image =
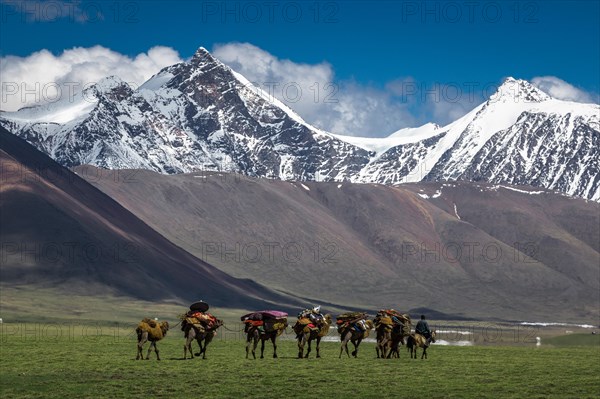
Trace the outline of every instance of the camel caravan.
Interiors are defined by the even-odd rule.
[[[423,314],[415,328],[415,333],[411,332],[412,325],[410,316],[391,309],[383,309],[371,320],[366,312],[352,312],[344,313],[336,317],[336,324],[341,343],[339,358],[345,353],[350,357],[348,343],[352,343],[354,349],[351,353],[356,359],[361,342],[370,336],[372,329],[376,335],[376,358],[387,359],[400,356],[399,345],[406,345],[411,358],[417,359],[417,348],[423,349],[421,359],[427,359],[427,350],[431,343],[435,342],[435,331],[431,331]],[[249,313],[240,317],[244,327],[243,331],[246,336],[246,358],[256,359],[256,350],[259,340],[261,344],[260,358],[264,359],[265,341],[271,341],[273,348],[273,358],[277,358],[277,340],[288,328],[288,313],[276,310],[263,310]],[[179,316],[181,327],[185,338],[183,359],[187,359],[187,352],[193,358],[192,343],[195,339],[200,349],[196,354],[206,360],[206,348],[216,335],[218,327],[224,326],[223,321],[208,313],[209,305],[201,301],[190,305],[190,310]],[[320,359],[320,343],[323,337],[328,336],[332,322],[332,315],[322,315],[319,305],[311,309],[305,309],[298,313],[297,320],[292,328],[298,345],[298,358],[308,358],[312,348],[312,342],[315,341],[316,357]],[[142,351],[145,343],[150,342],[146,358],[148,360],[153,347],[156,354],[157,360],[161,360],[156,343],[165,337],[169,328],[169,323],[145,318],[137,325],[137,359],[144,359]]]

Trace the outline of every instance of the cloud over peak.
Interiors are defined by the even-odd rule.
[[[213,49],[212,54],[260,88],[294,110],[309,123],[324,130],[343,135],[381,137],[405,127],[414,127],[430,121],[443,125],[461,117],[483,101],[495,90],[497,82],[458,82],[432,83],[420,82],[411,77],[403,77],[388,82],[382,87],[336,78],[333,66],[326,62],[307,64],[279,58],[252,44],[238,42],[216,45]],[[169,47],[157,46],[134,56],[128,56],[101,46],[72,48],[56,55],[44,49],[24,57],[8,56],[0,57],[0,78],[1,110],[12,111],[37,103],[51,102],[61,95],[61,88],[68,88],[69,94],[110,75],[115,75],[136,88],[161,69],[182,61],[177,51]],[[598,95],[586,92],[554,76],[538,76],[530,82],[554,98],[587,103],[598,102]]]
[[[124,81],[134,86],[141,84],[162,68],[182,61],[178,53],[170,47],[156,46],[143,53],[130,57],[101,46],[95,46],[90,48],[83,48],[79,47],[63,51],[60,55],[55,55],[45,49],[33,53],[26,57],[8,56],[0,58],[0,68],[2,72],[0,79],[0,89],[2,93],[0,107],[3,111],[15,111],[22,107],[41,102],[50,102],[55,100],[63,88],[72,87],[76,91],[109,75],[117,75]]]
[[[322,129],[341,134],[361,136],[379,136],[393,132],[399,128],[413,125],[417,122],[408,109],[408,104],[394,100],[393,95],[390,91],[360,84],[353,81],[338,81],[332,67],[327,61],[316,64],[297,63],[286,59],[281,59],[249,43],[228,43],[215,46],[213,55],[255,84],[293,109],[308,122]]]
[[[539,77],[534,77],[531,81],[532,84],[552,97],[561,100],[587,103],[598,102],[598,95],[593,95],[572,85],[565,81],[555,76],[541,76]]]

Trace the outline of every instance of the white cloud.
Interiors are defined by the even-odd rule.
[[[388,134],[402,127],[415,125],[415,119],[408,110],[408,104],[395,100],[391,91],[363,85],[350,81],[337,81],[332,66],[325,62],[314,64],[296,63],[290,60],[280,59],[253,45],[246,43],[228,43],[214,47],[212,54],[264,90],[271,94],[294,110],[308,122],[322,129],[340,134],[363,136],[380,136]]]
[[[357,82],[337,80],[332,66],[328,63],[307,64],[279,58],[249,43],[231,43],[214,46],[213,55],[292,108],[308,122],[322,129],[340,134],[360,136],[383,136],[405,127],[411,127],[432,121],[443,125],[459,118],[483,101],[484,97],[467,86],[455,83],[439,84],[427,84],[408,77],[390,81],[382,88],[361,84]],[[8,56],[0,58],[0,109],[10,112],[37,102],[52,101],[57,97],[55,87],[83,87],[113,74],[135,86],[141,84],[162,68],[182,61],[177,51],[168,47],[157,46],[132,58],[101,46],[89,48],[72,48],[56,56],[47,50],[42,50],[25,57]],[[532,83],[555,98],[584,102],[598,101],[598,96],[583,91],[556,77],[546,76],[533,78]]]
[[[429,121],[431,115],[445,122],[450,114],[454,117],[453,108],[445,111],[442,104],[419,104],[415,97],[407,96],[400,92],[400,80],[392,82],[383,88],[377,88],[351,81],[337,81],[332,67],[329,63],[306,64],[280,59],[257,47],[246,43],[231,43],[214,47],[214,55],[250,80],[288,105],[308,122],[322,129],[336,133],[360,136],[384,136],[404,127],[413,126]],[[63,95],[70,94],[73,86],[75,91],[110,75],[115,75],[134,86],[140,85],[163,67],[182,61],[177,52],[169,47],[155,47],[132,58],[101,46],[88,48],[72,48],[56,56],[47,50],[42,50],[25,57],[8,56],[0,58],[0,89],[1,95],[0,110],[13,111],[28,105],[56,100],[58,86]],[[423,109],[429,109],[429,114],[415,118]],[[435,105],[437,112],[431,111]]]
[[[598,95],[593,95],[572,85],[565,81],[555,76],[542,76],[538,77],[534,77],[531,81],[532,84],[556,99],[586,103],[598,102]]]
[[[46,50],[42,50],[25,57],[9,56],[0,58],[0,88],[1,96],[0,109],[7,111],[13,111],[32,103],[54,101],[59,93],[69,93],[101,79],[107,76],[115,75],[134,86],[140,85],[163,67],[171,65],[182,61],[178,53],[171,48],[160,46],[153,47],[146,53],[141,53],[132,58],[101,46],[96,46],[89,48],[75,48],[67,50],[57,56]]]

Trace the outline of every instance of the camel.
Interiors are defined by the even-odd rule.
[[[320,359],[320,344],[321,338],[327,335],[332,322],[332,318],[330,314],[326,314],[322,325],[317,326],[317,329],[312,329],[298,321],[294,326],[293,329],[298,338],[298,346],[299,350],[298,354],[298,358],[308,358],[311,351],[311,342],[316,339],[316,357]],[[306,354],[304,354],[304,346],[308,343]]]
[[[210,330],[200,327],[195,326],[184,319],[181,323],[181,328],[186,339],[184,346],[184,359],[187,359],[187,350],[190,354],[190,358],[194,358],[191,345],[194,339],[197,341],[200,349],[196,356],[202,355],[202,359],[206,359],[206,350],[208,345],[212,340],[216,334],[216,330],[223,325],[223,321],[218,319],[216,321],[214,325]]]
[[[264,323],[264,329],[261,329],[257,326],[247,323],[244,330],[247,335],[246,355],[246,359],[248,359],[251,345],[253,344],[251,351],[253,358],[256,359],[255,351],[259,340],[261,341],[261,353],[260,358],[263,359],[264,357],[265,341],[270,340],[272,341],[274,353],[273,354],[273,358],[277,358],[277,349],[276,340],[278,336],[282,334],[285,329],[288,325],[287,322],[280,324],[280,328],[273,329],[273,324],[268,321]]]
[[[422,355],[420,359],[427,358],[427,349],[429,346],[429,344],[424,336],[420,334],[415,333],[409,335],[407,341],[407,348],[410,352],[410,357],[416,359],[417,357],[417,350],[419,347],[423,349]],[[436,332],[432,330],[431,335],[431,342],[434,343],[435,341]]]
[[[341,335],[342,344],[341,345],[339,358],[341,358],[343,351],[345,350],[349,358],[350,356],[348,346],[349,340],[354,346],[354,350],[351,354],[356,358],[357,356],[358,348],[363,339],[368,337],[371,329],[375,326],[371,320],[365,320],[364,322],[367,329],[364,331],[357,331],[354,327],[355,323],[350,323],[344,327],[340,326],[338,329]]]
[[[390,351],[388,355],[388,359],[394,357],[399,358],[400,356],[399,350],[399,346],[405,344],[405,337],[409,337],[404,332],[402,328],[395,327],[391,333],[391,338]]]
[[[377,335],[377,341],[376,350],[377,358],[388,358],[395,357],[399,358],[399,345],[404,345],[404,339],[410,332],[411,320],[408,314],[400,314],[392,309],[390,310],[383,310],[379,312],[374,320],[375,328]]]
[[[166,336],[169,327],[169,323],[165,321],[159,323],[156,321],[145,317],[138,325],[136,329],[137,337],[137,353],[136,360],[140,360],[144,359],[142,351],[144,345],[148,340],[150,343],[146,358],[148,361],[153,346],[157,357],[156,359],[160,361],[159,351],[157,347],[156,343]]]
[[[385,359],[390,357],[392,349],[392,326],[387,324],[378,323],[375,328],[376,334],[376,350],[377,358]]]

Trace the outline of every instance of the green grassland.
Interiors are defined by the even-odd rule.
[[[208,348],[207,359],[181,360],[183,352],[183,337],[179,328],[173,328],[159,345],[162,361],[158,362],[152,353],[150,361],[135,361],[136,345],[131,325],[89,326],[69,324],[13,324],[3,323],[0,338],[0,393],[2,398],[148,398],[317,397],[380,398],[385,397],[426,398],[596,398],[600,390],[600,346],[591,341],[585,341],[589,346],[572,347],[536,346],[435,346],[430,348],[428,360],[412,360],[403,349],[401,359],[377,360],[373,343],[362,343],[358,359],[338,358],[339,342],[322,342],[322,358],[300,359],[295,358],[297,353],[295,342],[288,340],[279,342],[279,359],[272,359],[272,348],[267,346],[265,359],[246,360],[244,343],[239,333],[225,330]]]
[[[543,341],[545,345],[546,344],[558,347],[565,347],[588,346],[592,346],[596,348],[600,348],[600,335],[598,334],[593,335],[588,333],[589,334],[571,334],[551,337]]]
[[[411,360],[403,349],[401,359],[381,360],[375,358],[374,343],[366,342],[361,346],[358,359],[339,358],[339,342],[322,342],[322,359],[314,359],[314,348],[310,359],[296,359],[297,347],[291,336],[279,342],[279,359],[273,359],[271,346],[267,346],[266,359],[246,360],[239,319],[244,310],[214,308],[210,311],[227,322],[207,351],[208,359],[181,360],[183,353],[183,334],[176,325],[178,314],[185,312],[186,304],[176,302],[152,303],[114,296],[109,293],[103,296],[72,293],[66,295],[53,289],[5,286],[0,293],[4,324],[0,324],[0,398],[159,398],[304,397],[317,395],[321,398],[343,397],[382,398],[388,397],[417,398],[596,398],[600,390],[600,336],[588,333],[562,335],[565,329],[545,330],[493,323],[439,322],[451,329],[468,330],[474,333],[468,337],[441,334],[441,340],[469,339],[476,345],[467,347],[433,346],[428,360]],[[159,343],[162,360],[135,361],[136,347],[134,329],[137,321],[146,316],[167,320],[173,325],[167,337]],[[542,336],[542,347],[535,347],[535,336]]]

